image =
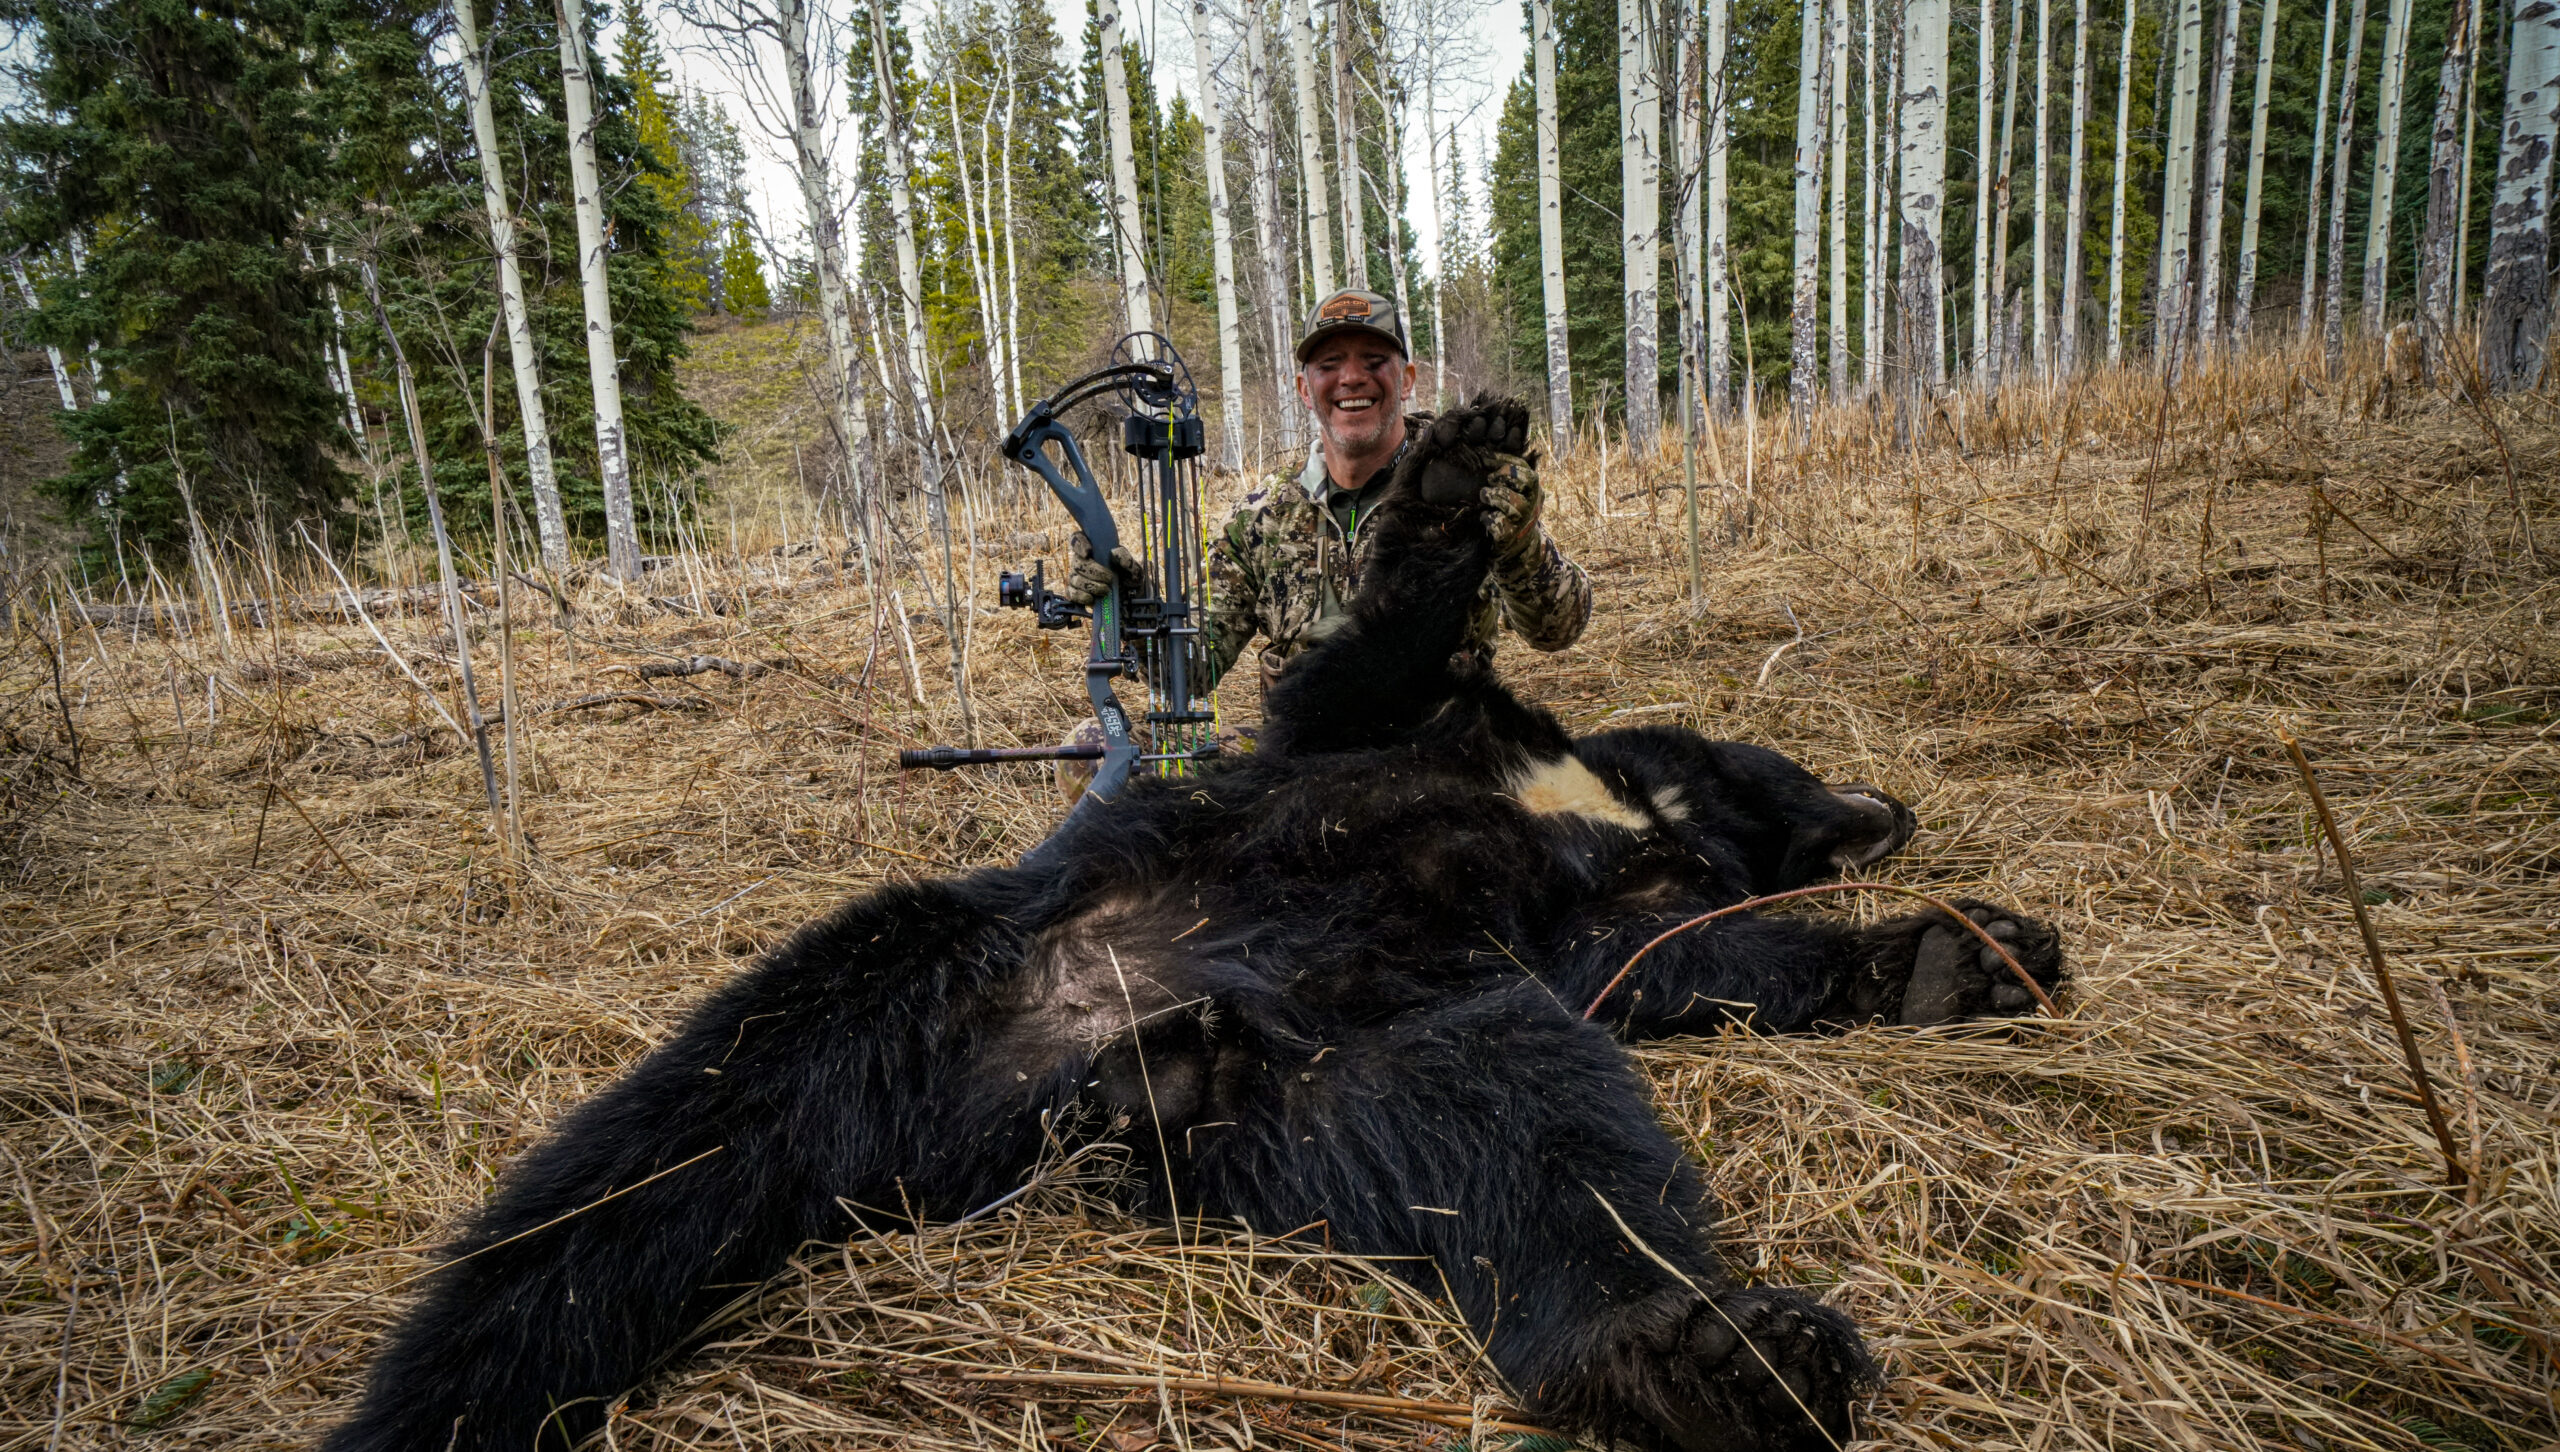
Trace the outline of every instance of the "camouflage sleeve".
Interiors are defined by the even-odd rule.
[[[1234,513],[1220,536],[1211,542],[1206,567],[1210,597],[1199,639],[1203,677],[1197,689],[1205,697],[1244,654],[1259,631],[1260,582],[1252,570],[1250,542],[1257,512],[1250,501]]]
[[[1593,606],[1592,586],[1584,568],[1567,558],[1541,527],[1532,527],[1518,545],[1496,559],[1493,575],[1505,619],[1511,629],[1539,651],[1557,651],[1576,642],[1587,626]],[[1488,477],[1532,499],[1539,498],[1539,484],[1534,468],[1524,458],[1503,458]]]

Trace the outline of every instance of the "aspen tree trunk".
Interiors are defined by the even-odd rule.
[[[1847,242],[1846,224],[1848,183],[1848,0],[1828,0],[1830,53],[1826,67],[1826,106],[1830,129],[1828,247],[1830,260],[1829,384],[1835,401],[1847,398],[1849,383]]]
[[[1624,366],[1626,444],[1631,453],[1652,447],[1659,425],[1660,115],[1653,0],[1618,0],[1625,341]]]
[[[962,127],[958,104],[958,71],[946,17],[937,17],[945,80],[941,88],[946,102],[950,165],[959,182],[962,237],[969,267],[970,282],[987,351],[991,390],[1004,403],[1005,362],[1002,320],[994,282],[997,239],[991,217],[982,217],[978,207],[979,181],[973,176],[962,138]],[[985,190],[991,194],[995,184],[990,170],[984,174]],[[980,150],[982,167],[985,159],[983,144]]]
[[[1886,192],[1880,175],[1887,161],[1882,144],[1877,9],[1882,0],[1866,0],[1864,83],[1865,87],[1865,188],[1861,218],[1864,292],[1861,311],[1861,385],[1871,394],[1882,387],[1884,344],[1882,300],[1885,268],[1885,246],[1882,234]]]
[[[2000,136],[1996,170],[1990,182],[1990,204],[1996,211],[1990,281],[1991,352],[1989,366],[1989,387],[1996,389],[2001,383],[2005,359],[2003,340],[2009,254],[2009,231],[2011,212],[2011,177],[2017,104],[2019,64],[2025,38],[2023,0],[2012,0],[2009,49],[2005,69]]]
[[[2547,271],[2551,171],[2555,141],[2560,141],[2560,0],[2517,0],[2508,55],[2506,97],[2480,321],[2482,366],[2492,387],[2501,391],[2536,387],[2542,379],[2550,317]]]
[[[2137,19],[2136,0],[2125,0],[2120,46],[2119,77],[2113,170],[2108,278],[2107,359],[2110,367],[2121,363],[2124,326],[2124,257],[2127,244],[2128,158],[2130,119],[2135,73],[2132,68]]]
[[[1438,162],[1440,137],[1436,120],[1436,57],[1433,53],[1435,37],[1427,32],[1422,37],[1427,180],[1434,237],[1432,317],[1433,357],[1433,406],[1436,412],[1446,407],[1446,346],[1443,301],[1446,289],[1446,228],[1449,222],[1441,207],[1444,199]],[[1453,168],[1456,163],[1453,134]]]
[[[2419,256],[2419,303],[2422,326],[2422,353],[2427,377],[2434,378],[2443,365],[2457,318],[2454,290],[2455,253],[2463,233],[2459,209],[2462,175],[2460,92],[2474,46],[2474,10],[2470,0],[2452,0],[2431,137],[2426,222]]]
[[[1731,279],[1728,262],[1729,228],[1729,97],[1727,58],[1729,47],[1729,0],[1705,0],[1705,39],[1701,96],[1705,179],[1703,282],[1706,299],[1707,393],[1719,415],[1731,409]]]
[[[1674,157],[1679,205],[1674,224],[1675,285],[1679,294],[1680,399],[1679,414],[1685,434],[1693,434],[1703,423],[1701,404],[1706,369],[1705,326],[1706,292],[1703,274],[1703,49],[1697,0],[1675,0],[1681,6],[1674,34]]]
[[[1573,430],[1568,319],[1564,272],[1555,32],[1550,0],[1531,0],[1537,113],[1541,257],[1551,452],[1560,460],[1569,455]]]
[[[958,588],[946,484],[932,400],[920,263],[910,176],[909,148],[883,4],[876,0],[869,8],[876,100],[891,208],[898,289],[905,334],[906,385],[910,400],[921,486],[931,528],[942,555],[942,622],[949,648],[953,683],[965,738],[975,744],[974,719],[966,668],[964,621]],[[1105,0],[1106,27],[1104,31],[1106,85],[1118,56],[1116,8]],[[1141,272],[1135,304],[1145,307],[1144,277]],[[1125,156],[1125,126],[1116,134],[1117,149]],[[1125,89],[1120,94],[1125,119]]]
[[[1000,154],[1003,159],[1006,265],[1006,329],[1010,340],[1007,352],[1013,417],[1018,419],[1026,409],[1021,367],[1022,344],[1017,232],[1015,221],[1015,118],[1019,92],[1016,83],[1016,39],[1007,35],[1004,74],[1006,102]]]
[[[1371,68],[1382,84],[1371,92],[1382,109],[1385,134],[1381,151],[1383,172],[1380,201],[1386,224],[1385,248],[1389,262],[1392,294],[1398,313],[1410,334],[1413,316],[1410,304],[1404,216],[1407,206],[1404,160],[1407,138],[1405,128],[1405,90],[1385,84],[1397,74],[1393,38],[1382,17]]]
[[[1192,0],[1191,17],[1211,217],[1215,300],[1219,331],[1223,435],[1219,451],[1220,468],[1232,473],[1241,471],[1244,418],[1241,350],[1242,334],[1238,311],[1230,207],[1224,156],[1222,109],[1216,93],[1209,46],[1207,0]]]
[[[517,249],[514,220],[507,194],[486,62],[477,25],[475,0],[453,0],[452,7],[481,175],[482,197],[497,261],[500,296],[520,417],[525,435],[528,477],[535,497],[537,526],[544,563],[554,571],[567,567],[569,545],[563,505],[555,473],[534,340],[530,326]]]
[[[1145,236],[1139,206],[1123,42],[1121,0],[1098,0],[1099,30],[1113,196],[1110,214],[1116,239],[1127,330],[1135,334],[1155,330],[1144,258]],[[911,343],[920,356],[923,343],[920,322]],[[920,367],[915,387],[924,387]],[[885,38],[878,43],[885,52]],[[882,85],[889,83],[884,71]]]
[[[1336,291],[1329,220],[1331,211],[1318,118],[1314,63],[1316,36],[1309,0],[1291,0],[1290,38],[1294,80],[1295,116],[1301,174],[1301,198],[1307,232],[1309,276],[1318,301]]]
[[[2318,297],[2318,260],[2320,255],[2323,170],[2328,160],[2329,101],[2334,55],[2334,35],[2337,18],[2337,0],[2326,0],[2312,156],[2312,170],[2308,188],[2307,218],[2300,297],[2297,306],[2297,342],[2310,339]]]
[[[357,396],[351,358],[345,341],[347,333],[345,314],[337,285],[333,280],[328,286],[333,329],[331,345],[331,363],[339,381],[343,401],[348,411],[348,427],[360,450],[370,459],[370,443]],[[339,263],[334,244],[324,245],[324,258],[333,275]],[[28,306],[34,306],[31,294]]]
[[[1944,355],[1938,333],[1942,313],[1940,251],[1947,112],[1948,0],[1905,0],[1899,118],[1900,171],[1897,214],[1901,248],[1900,305],[1910,348],[1910,388],[1915,398],[1936,392],[1944,385]]]
[[[608,277],[599,172],[595,148],[595,117],[581,0],[553,0],[559,35],[586,329],[586,344],[597,441],[599,473],[606,513],[609,571],[626,583],[638,581],[644,567],[636,531]]]
[[[1977,187],[1974,231],[1972,340],[1974,345],[1973,366],[1975,386],[1988,389],[1992,376],[1992,297],[1996,290],[1991,280],[1992,213],[1996,201],[1991,170],[1996,90],[1993,81],[1996,63],[1996,0],[1982,0],[1977,31],[1977,118],[1975,148]]]
[[[820,95],[821,60],[816,43],[817,0],[775,0],[772,16],[785,72],[788,130],[794,170],[813,247],[821,327],[828,354],[829,407],[855,488],[857,509],[868,509],[868,491],[878,487],[868,409],[852,315],[851,280],[857,270],[850,263],[835,197],[825,130],[826,107]]]
[[[1827,87],[1830,52],[1826,37],[1827,0],[1802,0],[1800,15],[1800,73],[1794,159],[1793,255],[1790,336],[1789,400],[1799,444],[1809,437],[1810,418],[1818,390],[1817,372]]]
[[[1273,371],[1273,403],[1280,449],[1286,454],[1301,446],[1300,410],[1291,381],[1293,358],[1291,276],[1282,248],[1278,146],[1262,0],[1244,0],[1248,69],[1247,90],[1255,183],[1254,208]]]
[[[61,409],[66,412],[79,412],[76,396],[64,358],[58,345],[47,344],[45,349],[57,387]],[[39,299],[32,286],[21,256],[13,253],[9,259],[10,271],[25,307],[32,314],[39,310]]]
[[[2210,125],[2202,163],[2202,215],[2198,262],[2197,317],[2191,351],[2211,350],[2219,340],[2222,233],[2227,188],[2230,108],[2235,77],[2240,0],[2223,0]]]
[[[2067,165],[2064,249],[2060,298],[2056,327],[2056,376],[2068,377],[2076,369],[2080,331],[2083,235],[2086,218],[2086,136],[2091,86],[2091,71],[2088,44],[2091,16],[2090,0],[2078,0],[2075,8],[2071,127]]]
[[[2049,160],[2051,130],[2050,113],[2051,94],[2048,61],[2051,44],[2051,0],[2037,0],[2037,43],[2034,77],[2035,134],[2032,164],[2034,191],[2031,210],[2031,245],[2029,291],[2029,340],[2033,372],[2048,377],[2053,369],[2048,327],[2047,275],[2051,265],[2048,226],[2051,190]]]
[[[2391,218],[2399,147],[2411,0],[2390,0],[2377,98],[2377,128],[2364,277],[2362,326],[2368,337],[2380,336],[2384,328],[2388,295]]]
[[[2278,0],[2261,0],[2261,25],[2253,100],[2250,148],[2241,236],[2229,333],[2234,345],[2245,342],[2252,332],[2266,140],[2270,111],[2271,76],[2279,5]]]
[[[2170,133],[2164,167],[2161,252],[2156,291],[2155,350],[2160,366],[2173,378],[2183,369],[2193,315],[2193,230],[2196,136],[2202,71],[2201,0],[2179,0]]]
[[[1336,174],[1342,211],[1344,286],[1362,289],[1370,287],[1365,231],[1365,169],[1359,150],[1356,111],[1358,80],[1355,70],[1354,23],[1350,0],[1333,0],[1333,63],[1331,74],[1338,160]]]
[[[2344,270],[2346,237],[2346,184],[2349,172],[2367,0],[2352,0],[2346,56],[2341,78],[2334,134],[2334,154],[2330,170],[2332,197],[2329,209],[2327,277],[2323,300],[2326,365],[2329,376],[2335,379],[2343,367]]]
[[[2488,24],[2494,23],[2494,13],[2487,15],[2475,13],[2472,24],[2474,38],[2466,68],[2463,131],[2461,150],[2459,199],[2456,206],[2457,230],[2454,251],[2453,315],[2458,322],[2468,314],[2467,285],[2469,246],[2469,220],[2472,214],[2477,107],[2477,78],[2482,48],[2480,38]]]

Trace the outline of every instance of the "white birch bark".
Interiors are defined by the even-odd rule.
[[[2077,368],[2080,325],[2083,238],[2086,218],[2086,136],[2092,78],[2088,44],[2091,19],[2090,0],[2078,0],[2075,8],[2070,135],[2066,171],[2065,223],[2060,298],[2056,321],[2056,376],[2068,377]]]
[[[1944,354],[1939,340],[1942,214],[1947,108],[1948,0],[1905,0],[1899,118],[1900,171],[1897,214],[1901,252],[1900,287],[1911,387],[1915,395],[1935,392],[1944,385]]]
[[[899,89],[882,2],[869,5],[876,115],[889,190],[898,291],[905,336],[905,388],[909,398],[920,484],[931,528],[942,554],[941,614],[964,736],[974,745],[974,718],[966,666],[965,639],[944,470],[936,423],[929,362],[906,121],[899,108]],[[1104,0],[1106,90],[1118,58],[1116,0]],[[1125,124],[1115,133],[1115,154],[1126,155]],[[1135,307],[1146,307],[1143,272],[1139,273]],[[1125,122],[1125,86],[1120,95],[1121,119]]]
[[[1996,63],[1997,0],[1981,0],[1977,30],[1977,116],[1975,150],[1977,185],[1974,226],[1972,341],[1974,345],[1973,370],[1976,387],[1990,387],[1992,297],[1996,290],[1991,281],[1991,242],[1995,195],[1991,170],[1996,91],[1993,79]]]
[[[1404,216],[1407,205],[1404,158],[1407,142],[1404,88],[1389,85],[1398,72],[1391,31],[1382,16],[1370,67],[1380,85],[1368,93],[1380,108],[1385,133],[1380,150],[1383,175],[1377,182],[1382,213],[1386,222],[1385,250],[1389,263],[1391,294],[1410,337],[1414,316],[1410,301]],[[1365,166],[1359,174],[1366,180]]]
[[[2012,330],[2005,323],[2010,250],[2009,233],[2012,209],[2011,175],[2013,162],[2020,58],[2025,42],[2023,0],[2011,0],[2010,40],[2005,70],[1997,162],[1989,185],[1994,213],[1990,290],[1991,348],[1987,385],[1995,389],[2000,385],[2006,360],[2004,333]]]
[[[1331,236],[1331,208],[1318,118],[1314,63],[1316,36],[1309,0],[1291,0],[1290,40],[1294,77],[1295,115],[1301,176],[1301,200],[1308,237],[1308,268],[1316,301],[1336,291]]]
[[[2271,75],[2280,0],[2261,0],[2260,39],[2252,106],[2251,138],[2240,243],[2229,334],[2235,345],[2247,341],[2253,328],[2254,295],[2258,266],[2258,239],[2264,188],[2265,145],[2270,115]]]
[[[2223,12],[2214,71],[2214,86],[2210,121],[2202,161],[2202,214],[2197,264],[2197,311],[2192,350],[2211,350],[2219,340],[2222,239],[2228,175],[2230,109],[2235,80],[2240,0],[2223,0]]]
[[[1864,77],[1865,101],[1863,210],[1861,215],[1863,292],[1861,314],[1861,386],[1871,394],[1882,386],[1884,343],[1882,303],[1885,271],[1884,210],[1887,193],[1880,174],[1888,162],[1882,145],[1879,40],[1877,9],[1883,0],[1866,0]]]
[[[2329,98],[2333,71],[2337,0],[2326,0],[2312,155],[2312,170],[2308,186],[2307,216],[2300,295],[2297,304],[2297,341],[2309,340],[2318,303],[2318,287],[2324,169],[2328,160]]]
[[[1223,116],[1212,71],[1207,0],[1192,0],[1191,20],[1212,227],[1214,289],[1219,335],[1222,408],[1219,466],[1229,472],[1241,471],[1244,424],[1241,329],[1224,148]]]
[[[595,116],[581,0],[554,0],[562,64],[591,390],[595,420],[599,472],[606,513],[609,571],[625,582],[637,581],[643,569],[634,511],[608,278],[599,171],[595,148]]]
[[[2419,304],[2422,323],[2422,353],[2427,376],[2433,378],[2441,367],[2458,318],[2454,292],[2455,252],[2462,234],[2459,206],[2462,184],[2461,91],[2473,48],[2474,8],[2470,0],[2451,0],[2445,51],[2440,67],[2438,95],[2431,135],[2426,219],[2419,259]]]
[[[2521,0],[2515,9],[2508,58],[2508,77],[2481,316],[2481,359],[2490,384],[2501,391],[2538,386],[2542,377],[2550,315],[2547,274],[2550,181],[2555,140],[2560,140],[2560,0]]]
[[[1531,0],[1538,137],[1539,201],[1543,303],[1551,451],[1561,460],[1569,455],[1573,429],[1567,301],[1564,276],[1555,29],[1550,0]]]
[[[48,343],[45,350],[57,388],[61,409],[66,412],[78,412],[78,405],[70,374],[60,348]],[[39,310],[40,305],[21,256],[13,253],[9,259],[10,271],[25,307],[31,315]]]
[[[2169,138],[2164,164],[2161,252],[2155,308],[2155,349],[2161,366],[2174,377],[2183,367],[2193,313],[2193,231],[2196,127],[2199,113],[2202,63],[2202,0],[2180,0],[2177,11],[2176,61]]]
[[[1652,7],[1656,0],[1618,0],[1621,157],[1622,261],[1625,335],[1624,366],[1626,445],[1631,452],[1651,448],[1659,428],[1660,115],[1659,86]]]
[[[2126,0],[2121,31],[2111,206],[2110,242],[2108,274],[2107,361],[2111,367],[2121,362],[2124,325],[2124,256],[2127,244],[2128,159],[2131,104],[2136,74],[2133,68],[2133,50],[2137,23],[2136,0]]]
[[[2473,25],[2474,40],[2466,69],[2460,191],[2456,212],[2458,220],[2454,254],[2453,314],[2457,322],[2468,315],[2467,285],[2469,250],[2469,222],[2473,212],[2478,73],[2482,48],[2480,37],[2494,20],[2494,11],[2485,15],[2475,14]]]
[[[1439,135],[1436,118],[1436,57],[1431,53],[1436,38],[1427,32],[1423,36],[1422,76],[1423,80],[1426,141],[1426,179],[1430,193],[1429,208],[1434,224],[1432,319],[1433,402],[1435,412],[1446,407],[1446,343],[1444,307],[1447,278],[1447,228],[1449,220],[1443,210],[1444,195],[1439,164]]]
[[[535,499],[537,528],[544,563],[554,571],[567,567],[569,546],[564,508],[557,483],[540,380],[539,365],[524,292],[512,210],[508,198],[486,62],[477,23],[475,0],[453,0],[452,9],[482,183],[482,197],[497,265],[499,291],[517,401],[526,444],[528,478]]]
[[[1337,157],[1336,176],[1343,228],[1343,277],[1346,288],[1370,289],[1370,281],[1365,226],[1364,163],[1360,154],[1356,112],[1358,85],[1352,17],[1346,0],[1333,0],[1332,53],[1331,77]]]
[[[1684,430],[1692,434],[1702,425],[1701,394],[1706,372],[1706,293],[1703,258],[1704,179],[1703,134],[1705,105],[1701,16],[1696,0],[1678,0],[1680,17],[1675,28],[1674,95],[1674,162],[1679,202],[1674,236],[1675,282],[1679,292],[1680,414]]]
[[[1016,37],[1005,36],[1004,83],[1006,100],[999,155],[1002,159],[1004,222],[1006,257],[1006,329],[1010,342],[1007,350],[1012,417],[1019,418],[1026,409],[1021,367],[1022,341],[1017,230],[1015,223],[1016,113],[1019,91],[1016,83]]]
[[[1825,82],[1831,55],[1826,37],[1827,0],[1801,0],[1798,110],[1793,161],[1794,186],[1789,401],[1799,443],[1806,439],[1818,390],[1817,372],[1825,147],[1827,143]]]
[[[1126,328],[1134,334],[1155,330],[1144,257],[1145,236],[1139,206],[1123,42],[1121,0],[1098,0],[1099,30],[1112,187],[1111,217],[1120,269]],[[914,344],[921,350],[921,337]]]
[[[2366,0],[2353,0],[2348,30],[2347,52],[2340,82],[2334,135],[2326,270],[2327,276],[2323,300],[2324,344],[2328,374],[2334,379],[2343,367],[2346,218],[2346,188],[2353,142],[2353,131],[2366,13]]]
[[[1273,408],[1281,451],[1294,452],[1300,445],[1300,410],[1291,381],[1293,371],[1291,275],[1282,246],[1278,137],[1271,91],[1273,83],[1261,0],[1244,0],[1247,53],[1247,98],[1250,120],[1257,250],[1262,264],[1264,306],[1269,329],[1273,378]]]
[[[1702,60],[1703,162],[1706,188],[1702,269],[1706,304],[1706,390],[1713,409],[1721,415],[1731,407],[1731,279],[1728,263],[1729,233],[1729,95],[1727,59],[1729,48],[1729,0],[1705,0],[1705,52]],[[1543,8],[1547,0],[1535,0]]]
[[[1000,407],[1010,405],[1002,387],[1006,371],[1000,295],[995,285],[997,238],[991,213],[982,214],[979,203],[982,191],[991,200],[995,184],[986,153],[984,124],[980,128],[980,173],[973,175],[964,141],[958,98],[960,76],[948,13],[937,17],[935,27],[942,44],[943,92],[945,98],[951,168],[957,174],[961,196],[962,239],[967,256],[971,285],[987,356],[991,386]]]
[[[1825,85],[1830,154],[1828,166],[1829,340],[1829,382],[1834,401],[1847,398],[1849,381],[1847,242],[1848,150],[1848,0],[1830,0],[1827,7],[1829,46]]]
[[[348,416],[350,435],[370,461],[370,443],[357,396],[351,358],[346,343],[347,332],[344,308],[335,280],[327,287],[332,319],[331,362]],[[323,255],[333,276],[339,263],[334,244],[326,244]]]
[[[2051,374],[2048,303],[2048,274],[2051,265],[2048,230],[2051,194],[2050,159],[2051,120],[2050,113],[2051,92],[2048,61],[2051,45],[2051,0],[2037,0],[2037,30],[2034,88],[2035,135],[2032,158],[2034,193],[2031,206],[2031,242],[2029,268],[2029,345],[2032,370],[2039,376]]]
[[[2394,197],[2403,103],[2411,0],[2390,0],[2377,97],[2377,131],[2367,230],[2362,325],[2367,337],[2379,337],[2384,327],[2388,294],[2392,204]]]

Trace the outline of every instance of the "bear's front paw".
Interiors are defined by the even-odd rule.
[[[1835,1448],[1849,1439],[1851,1402],[1878,1382],[1877,1371],[1847,1318],[1791,1289],[1756,1287],[1722,1292],[1693,1311],[1685,1331],[1686,1374],[1693,1382],[1695,1399],[1707,1414],[1704,1424],[1668,1429],[1683,1448],[1765,1449],[1774,1452]]]
[[[1982,938],[1933,911],[1883,924],[1871,931],[1882,951],[1871,969],[1881,990],[1895,977],[1903,979],[1894,1020],[1906,1026],[1928,1026],[1984,1016],[2014,1016],[2034,1012],[2038,998],[2003,957]],[[2057,933],[2046,924],[1986,903],[1965,899],[1954,904],[2007,952],[2048,995],[2064,976],[2064,960]]]
[[[1486,392],[1466,405],[1443,414],[1409,446],[1399,470],[1400,480],[1410,480],[1424,502],[1438,507],[1465,507],[1480,503],[1494,455],[1524,456],[1528,445],[1529,411],[1523,401]]]

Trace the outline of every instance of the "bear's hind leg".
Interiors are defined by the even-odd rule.
[[[1850,1401],[1872,1382],[1873,1368],[1846,1319],[1791,1290],[1732,1286],[1710,1241],[1714,1210],[1697,1172],[1658,1123],[1643,1082],[1603,1030],[1577,1021],[1534,982],[1515,980],[1458,1002],[1415,1010],[1379,1024],[1334,1028],[1314,1050],[1263,1051],[1258,1075],[1225,1083],[1197,1126],[1173,1166],[1191,1203],[1267,1230],[1324,1222],[1332,1245],[1362,1256],[1428,1256],[1434,1265],[1398,1271],[1427,1292],[1447,1292],[1531,1412],[1564,1429],[1662,1449],[1818,1449],[1847,1436]]]

